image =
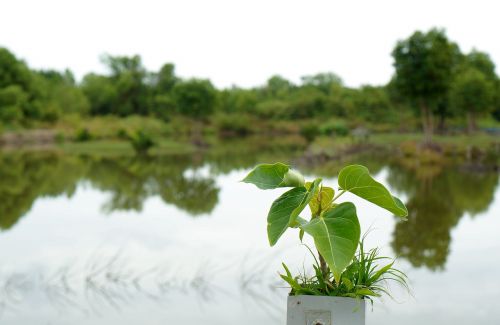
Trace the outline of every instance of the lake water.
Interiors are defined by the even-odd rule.
[[[500,324],[499,292],[500,212],[499,176],[497,172],[460,163],[450,163],[440,166],[419,166],[407,160],[376,152],[310,165],[300,158],[303,153],[292,145],[269,147],[264,145],[246,146],[231,142],[224,148],[216,148],[195,154],[140,157],[113,155],[73,155],[56,152],[0,152],[0,324],[73,324],[182,324],[227,325],[284,324],[287,290],[277,275],[283,261],[296,271],[309,264],[311,259],[305,247],[299,244],[297,233],[293,231],[286,234],[275,247],[269,248],[266,236],[266,215],[271,202],[283,190],[261,191],[250,185],[239,182],[253,165],[259,162],[285,161],[297,165],[310,177],[322,176],[325,183],[336,184],[335,176],[342,165],[352,162],[365,163],[377,179],[386,185],[407,204],[410,214],[407,222],[402,222],[383,210],[346,193],[340,201],[351,200],[357,204],[363,232],[371,229],[367,239],[367,247],[380,246],[384,255],[399,256],[397,266],[408,273],[412,289],[411,295],[396,287],[391,288],[396,300],[386,299],[376,303],[367,315],[367,324],[446,324]]]

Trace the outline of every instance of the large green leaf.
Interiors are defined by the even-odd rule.
[[[242,181],[242,182],[254,184],[261,189],[274,189],[280,187],[293,187],[304,186],[304,179],[301,174],[293,170],[291,170],[289,166],[282,163],[276,163],[274,164],[261,164],[256,166]]]
[[[391,195],[391,194],[383,185],[376,181],[371,177],[367,168],[360,165],[350,165],[342,169],[339,174],[338,183],[341,189],[348,191],[379,206],[388,210],[398,216],[402,217],[406,217],[408,213],[407,209],[403,203],[397,198]]]
[[[316,247],[325,260],[332,272],[337,283],[339,283],[341,272],[348,266],[352,260],[356,251],[360,237],[360,225],[356,213],[356,207],[350,202],[344,202],[322,214],[320,217],[313,219],[306,224],[301,225],[301,229],[313,237]]]
[[[267,217],[268,224],[267,229],[269,242],[271,246],[274,246],[278,240],[288,227],[296,225],[298,216],[307,205],[318,189],[321,179],[316,179],[312,184],[308,190],[303,186],[294,188],[286,192],[273,202]]]

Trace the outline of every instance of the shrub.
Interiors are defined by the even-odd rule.
[[[334,135],[344,137],[342,136],[347,136],[349,133],[349,129],[344,123],[338,122],[328,122],[320,126],[320,130],[321,134],[326,135]]]
[[[300,132],[301,136],[308,142],[306,143],[312,143],[315,139],[320,133],[320,131],[318,127],[314,124],[308,124],[301,127]]]
[[[255,108],[255,112],[258,117],[265,118],[272,118],[279,119],[286,118],[288,111],[289,107],[288,103],[282,100],[269,100],[258,103]]]
[[[143,131],[141,129],[129,137],[131,143],[134,149],[137,153],[147,153],[148,150],[154,146],[155,146],[155,143],[151,137]]]
[[[228,113],[223,115],[218,115],[216,118],[215,123],[220,133],[230,135],[245,136],[253,133],[252,124],[250,120],[247,116],[238,114],[238,115],[233,114],[229,115]]]
[[[87,128],[84,128],[80,129],[76,132],[75,139],[78,142],[83,142],[90,141],[93,137],[89,130]]]
[[[124,128],[119,128],[121,129],[118,129],[116,133],[116,137],[120,139],[129,139],[129,136],[127,132]]]

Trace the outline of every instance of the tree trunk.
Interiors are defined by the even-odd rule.
[[[432,142],[433,130],[434,132],[433,123],[433,118],[432,113],[430,109],[425,103],[421,103],[422,126],[423,127],[424,135],[424,142],[427,144]]]
[[[432,138],[434,134],[434,117],[431,109],[427,108],[428,118],[428,128],[429,136],[428,134],[429,139],[429,143],[433,142],[432,141]]]
[[[474,113],[472,112],[468,112],[467,115],[467,133],[469,134],[473,134],[476,130],[476,126]]]
[[[441,134],[445,134],[446,132],[446,118],[443,113],[439,116],[439,120],[437,128],[438,128],[438,132]]]
[[[193,123],[193,127],[191,130],[191,143],[200,148],[205,147],[207,145],[203,137],[203,122],[198,120],[197,120]]]

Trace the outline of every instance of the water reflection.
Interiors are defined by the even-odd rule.
[[[110,195],[109,199],[102,207],[104,212],[109,213],[120,210],[142,211],[144,202],[149,198],[156,196],[193,216],[210,214],[218,204],[220,187],[216,180],[218,175],[230,172],[236,169],[248,168],[260,161],[292,161],[311,174],[329,177],[335,176],[343,165],[354,162],[365,164],[375,174],[387,167],[389,185],[404,196],[410,212],[407,222],[398,222],[394,230],[392,244],[396,253],[405,258],[415,267],[425,266],[433,270],[442,269],[449,253],[451,230],[465,213],[474,216],[486,210],[491,203],[498,184],[498,174],[484,169],[464,168],[464,164],[457,163],[442,165],[420,165],[406,158],[392,155],[380,148],[371,148],[376,150],[364,150],[348,155],[340,155],[334,159],[317,159],[313,161],[304,154],[297,155],[301,148],[294,139],[270,146],[264,142],[226,142],[208,151],[187,155],[149,156],[111,156],[73,155],[51,152],[0,153],[0,229],[9,230],[24,215],[29,211],[37,198],[60,196],[72,197],[79,183],[83,183]]]
[[[205,261],[187,272],[180,266],[167,260],[154,262],[148,266],[123,253],[123,249],[113,254],[95,253],[85,261],[63,263],[49,271],[41,269],[28,270],[9,274],[0,274],[0,316],[6,312],[25,312],[25,301],[34,296],[39,296],[60,314],[78,312],[84,315],[100,315],[110,309],[119,312],[139,301],[144,300],[159,304],[168,309],[169,298],[184,296],[195,299],[202,305],[216,303],[219,298],[239,300],[246,304],[253,304],[263,311],[272,319],[279,319],[283,309],[278,303],[277,297],[282,295],[283,291],[277,291],[279,285],[273,272],[269,270],[270,261],[276,256],[261,254],[244,254],[241,259],[228,261],[223,265]],[[236,284],[237,291],[224,287],[226,283]],[[232,278],[235,272],[237,278]],[[236,265],[238,270],[233,272]]]
[[[112,197],[104,208],[108,212],[119,210],[130,210],[141,211],[145,200],[149,197],[159,195],[165,203],[172,204],[194,216],[211,212],[218,202],[218,195],[219,189],[216,185],[213,176],[205,176],[197,171],[200,166],[189,156],[152,157],[138,156],[137,157],[88,159],[84,161],[88,163],[88,173],[84,176],[92,185],[102,191],[111,193]],[[195,169],[191,175],[187,175],[188,169]]]
[[[70,155],[57,152],[0,152],[0,223],[0,229],[9,229],[24,215],[29,211],[37,198],[65,195],[71,198],[80,182],[87,181],[94,187],[104,192],[111,193],[111,199],[103,206],[104,211],[128,210],[141,211],[145,200],[150,197],[159,195],[165,203],[172,204],[194,216],[210,213],[217,204],[219,189],[214,178],[217,174],[229,172],[236,169],[249,168],[258,162],[279,160],[288,162],[302,147],[300,138],[286,137],[279,141],[272,142],[253,139],[226,141],[214,147],[209,151],[196,153],[189,155],[145,156]],[[208,175],[199,171],[207,164],[211,167]]]
[[[452,228],[456,226],[461,217],[468,213],[473,217],[478,214],[485,211],[493,201],[495,190],[498,184],[498,173],[479,172],[451,166],[442,167],[434,166],[419,166],[415,169],[399,164],[391,164],[388,181],[393,188],[405,193],[408,197],[406,203],[409,212],[408,221],[397,223],[393,234],[392,246],[396,253],[410,261],[413,266],[419,267],[424,266],[433,270],[442,269],[445,265],[449,253]]]
[[[150,197],[158,195],[167,203],[172,204],[194,216],[211,212],[218,202],[218,188],[213,177],[197,173],[198,166],[187,156],[153,157],[101,157],[64,155],[55,153],[25,153],[19,154],[0,155],[0,196],[3,200],[0,204],[0,228],[5,230],[10,228],[25,214],[29,211],[37,198],[65,195],[71,198],[78,184],[83,181],[89,182],[92,187],[111,194],[111,198],[103,207],[104,211],[129,210],[141,211],[145,200]],[[193,169],[193,173],[187,174],[189,169]]]
[[[108,154],[78,155],[55,152],[0,152],[0,229],[7,230],[0,234],[2,264],[0,268],[0,309],[5,311],[0,323],[31,324],[43,318],[53,324],[140,324],[155,312],[155,321],[165,317],[165,323],[187,319],[187,323],[283,324],[286,290],[276,274],[282,260],[299,269],[305,263],[294,234],[282,241],[277,249],[269,249],[265,235],[265,219],[259,217],[273,199],[273,192],[257,192],[237,182],[257,162],[285,161],[296,165],[310,176],[335,177],[342,166],[351,163],[363,163],[407,203],[411,213],[407,222],[400,223],[384,215],[379,218],[376,208],[367,211],[366,225],[376,219],[383,234],[374,241],[385,248],[392,246],[394,253],[401,256],[401,266],[410,267],[406,260],[418,270],[410,269],[417,285],[414,293],[421,299],[419,303],[390,309],[399,313],[392,322],[386,315],[374,314],[373,324],[396,324],[399,319],[410,319],[415,323],[433,323],[421,315],[442,310],[460,320],[456,324],[467,323],[468,319],[459,313],[481,296],[491,299],[496,293],[488,293],[489,283],[483,281],[477,295],[460,286],[480,267],[491,268],[488,261],[478,253],[487,249],[498,250],[495,234],[490,234],[484,242],[477,242],[478,232],[483,238],[488,229],[497,227],[493,216],[498,210],[498,173],[484,168],[471,168],[465,162],[449,161],[444,164],[425,165],[377,148],[317,159],[309,156],[298,143],[289,139],[279,145],[250,140],[225,143],[193,154],[139,157]],[[469,300],[449,301],[433,304],[438,294],[434,290],[465,293]],[[252,206],[240,204],[242,196],[253,202]],[[97,253],[92,253],[96,245],[102,245]],[[429,272],[446,267],[446,272]],[[421,301],[433,301],[431,308]],[[211,218],[187,218],[202,215]],[[241,255],[251,248],[252,254]],[[49,197],[55,199],[35,201]],[[16,224],[24,216],[23,222]]]
[[[62,158],[61,156],[48,153],[39,153],[35,154],[0,154],[0,196],[2,200],[0,204],[0,229],[10,229],[18,220],[22,216],[30,210],[33,203],[39,197],[64,195],[71,196],[75,191],[77,182],[85,173],[85,167],[79,158],[70,156]]]

